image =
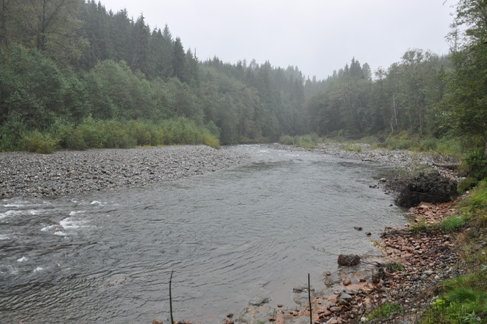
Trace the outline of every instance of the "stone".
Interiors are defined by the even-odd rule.
[[[354,226],[353,228],[358,231],[362,231],[363,228],[359,226]]]
[[[351,280],[348,278],[347,278],[343,280],[343,285],[346,286],[350,285],[351,284]]]
[[[421,173],[417,176],[410,179],[406,179],[400,186],[398,197],[396,199],[396,204],[402,207],[406,207],[407,208],[415,206],[422,202],[435,203],[441,203],[450,201],[458,195],[456,182],[443,176],[437,171],[433,171],[429,173]]]
[[[360,262],[360,256],[356,255],[346,255],[340,254],[337,261],[339,266],[355,266],[359,264]]]
[[[158,319],[154,319],[152,322],[152,324],[163,324],[163,321]]]
[[[342,293],[339,298],[339,303],[341,304],[345,304],[343,305],[349,304],[353,297],[350,295],[346,293]]]
[[[253,297],[249,302],[250,305],[253,306],[261,306],[270,302],[271,299],[267,297]]]

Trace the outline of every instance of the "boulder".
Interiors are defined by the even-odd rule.
[[[260,297],[258,296],[253,298],[249,301],[249,305],[254,306],[262,306],[270,302],[270,298],[266,297]]]
[[[426,174],[421,172],[419,175],[405,181],[399,191],[398,197],[396,199],[396,204],[399,206],[409,208],[417,205],[422,202],[437,203],[447,202],[453,200],[457,195],[457,186],[456,182],[441,175],[436,170]]]
[[[338,265],[343,266],[355,266],[359,264],[360,262],[360,256],[356,255],[346,255],[340,254],[338,258]]]

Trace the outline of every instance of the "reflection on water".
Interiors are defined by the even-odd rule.
[[[378,233],[386,226],[404,222],[399,209],[390,206],[391,198],[379,190],[369,188],[377,179],[381,168],[308,152],[287,152],[260,146],[236,146],[235,150],[245,151],[253,157],[253,164],[208,175],[136,190],[131,189],[50,201],[0,200],[0,322],[149,322],[154,318],[168,319],[168,284],[170,271],[174,270],[173,293],[176,318],[205,323],[218,323],[229,313],[237,313],[255,296],[271,297],[273,304],[282,303],[292,305],[292,287],[305,285],[308,271],[316,288],[321,288],[322,272],[336,269],[336,256],[340,253],[366,253],[372,251],[371,239],[354,230],[352,226],[362,226],[364,230]]]

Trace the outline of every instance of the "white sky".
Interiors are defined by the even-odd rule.
[[[240,60],[255,60],[260,64],[268,60],[273,66],[296,66],[307,76],[323,79],[345,65],[354,57],[362,63],[368,62],[374,72],[379,67],[387,68],[394,62],[398,62],[407,49],[427,49],[437,54],[448,54],[449,46],[445,38],[450,30],[456,0],[248,0],[100,0],[107,9],[116,12],[121,9],[127,9],[129,17],[136,19],[141,13],[151,28],[168,26],[174,38],[180,36],[185,49],[195,50],[200,61],[216,56],[225,62],[235,63]]]

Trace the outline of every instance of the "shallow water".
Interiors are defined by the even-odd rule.
[[[304,285],[310,272],[315,289],[323,288],[322,273],[336,269],[336,258],[339,253],[376,253],[371,243],[384,227],[402,224],[405,220],[399,208],[391,206],[392,198],[378,189],[370,189],[369,185],[376,183],[384,169],[377,165],[343,160],[310,152],[289,152],[263,146],[251,145],[232,148],[250,154],[253,163],[237,168],[151,187],[90,194],[84,196],[45,201],[11,199],[0,201],[0,322],[87,322],[150,323],[155,317],[165,320],[169,317],[168,284],[170,272],[174,269],[173,298],[175,319],[206,323],[220,323],[227,313],[238,314],[252,297],[270,297],[273,305],[280,303],[292,306],[292,288]],[[364,232],[354,231],[353,226],[363,226]],[[372,231],[375,236],[366,237],[364,231]]]

